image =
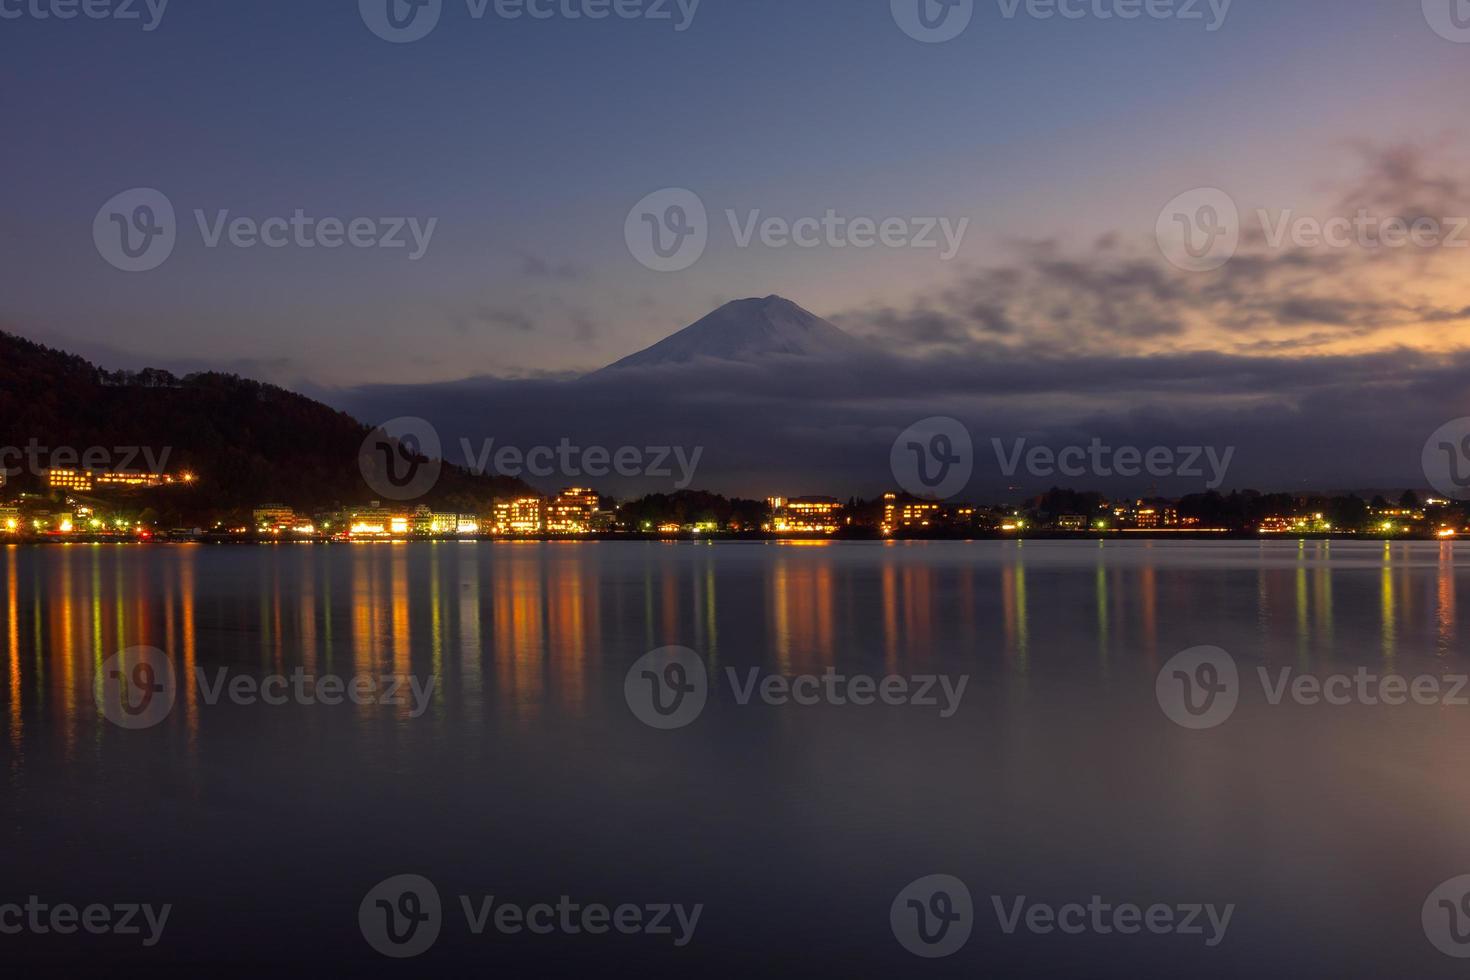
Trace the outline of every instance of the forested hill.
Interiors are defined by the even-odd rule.
[[[181,498],[174,496],[180,510],[195,514],[252,507],[264,502],[280,502],[302,509],[358,504],[374,497],[358,467],[358,452],[370,428],[348,415],[288,390],[228,374],[201,373],[178,377],[164,371],[110,372],[77,357],[0,331],[0,447],[71,447],[77,454],[98,446],[112,454],[112,467],[121,465],[120,447],[148,447],[156,460],[166,447],[168,471],[191,470],[200,480]],[[479,511],[497,496],[523,492],[528,488],[516,480],[476,476],[460,468],[446,466],[436,488],[422,501],[440,507]],[[141,456],[129,468],[147,469]],[[18,465],[13,453],[3,463],[12,468]]]

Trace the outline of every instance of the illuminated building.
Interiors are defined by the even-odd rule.
[[[783,506],[773,508],[771,529],[779,533],[835,533],[841,525],[841,503],[833,498],[821,497],[804,497],[800,498],[770,498],[769,503],[774,504],[780,502]]]
[[[456,513],[434,512],[422,505],[415,509],[411,517],[406,519],[408,530],[415,535],[429,537],[473,536],[479,534],[481,523],[476,516]],[[394,524],[390,520],[390,528]]]
[[[546,530],[553,534],[585,534],[593,529],[594,518],[598,511],[600,499],[595,491],[585,488],[567,488],[547,504]]]
[[[295,528],[296,522],[296,516],[293,509],[279,504],[267,504],[255,509],[253,513],[254,525],[261,533],[277,533]]]
[[[1171,507],[1147,505],[1140,501],[1133,515],[1135,527],[1142,529],[1154,529],[1179,526],[1179,520],[1177,509]]]
[[[900,499],[896,493],[889,493],[884,495],[884,506],[882,528],[883,534],[891,534],[899,530],[911,531],[931,528],[939,524],[942,517],[942,506],[938,502],[913,499]]]
[[[510,500],[496,501],[494,508],[494,532],[501,535],[533,535],[542,533],[544,525],[543,509],[545,504],[540,497],[527,496]]]
[[[88,492],[94,488],[93,475],[90,471],[52,468],[44,471],[47,488],[54,490],[68,490]]]
[[[1399,507],[1391,507],[1387,508],[1373,508],[1372,513],[1373,517],[1384,523],[1419,522],[1425,519],[1425,513],[1421,510]]]
[[[371,506],[352,510],[348,518],[350,536],[356,538],[386,537],[392,534],[407,534],[408,519],[402,515],[397,516],[390,510],[381,506],[378,501],[374,501]]]
[[[114,472],[93,470],[52,468],[42,471],[48,488],[52,490],[67,490],[79,492],[90,492],[96,489],[153,489],[168,485],[193,483],[198,479],[193,473],[185,472],[177,476],[123,471]]]
[[[115,473],[105,472],[97,472],[91,475],[96,487],[131,488],[155,488],[165,484],[174,482],[172,478],[156,474],[119,472]]]
[[[1332,524],[1326,520],[1324,514],[1318,513],[1311,515],[1284,516],[1276,515],[1265,517],[1261,522],[1258,529],[1260,534],[1272,534],[1295,533],[1301,534],[1324,533],[1332,531]]]
[[[1084,515],[1069,514],[1063,515],[1057,519],[1057,527],[1062,530],[1069,531],[1085,531],[1088,527],[1088,520]]]

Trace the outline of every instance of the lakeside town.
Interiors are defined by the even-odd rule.
[[[1197,537],[1357,537],[1381,539],[1452,539],[1470,533],[1470,512],[1464,503],[1405,491],[1391,500],[1383,495],[1264,494],[1255,491],[1213,492],[1176,499],[1111,499],[1101,494],[1055,489],[1018,504],[979,504],[925,499],[894,491],[873,499],[802,496],[749,500],[690,490],[620,501],[586,487],[568,487],[553,495],[520,493],[472,510],[435,509],[427,505],[370,500],[323,509],[298,509],[286,503],[264,502],[248,510],[229,510],[190,526],[177,526],[160,495],[196,489],[200,477],[193,472],[153,473],[59,469],[41,470],[37,488],[23,491],[8,488],[0,477],[0,541],[89,541],[346,542],[415,540],[757,537],[820,539],[1166,536]]]

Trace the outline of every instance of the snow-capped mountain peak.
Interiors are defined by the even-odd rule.
[[[618,361],[604,370],[688,363],[704,359],[746,363],[757,362],[774,357],[803,357],[829,360],[852,355],[862,349],[861,342],[834,325],[785,298],[773,295],[730,302],[698,321],[644,350]]]

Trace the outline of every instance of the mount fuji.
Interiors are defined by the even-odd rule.
[[[730,302],[687,327],[644,350],[618,361],[594,374],[599,375],[628,368],[643,368],[688,364],[703,360],[756,364],[775,358],[809,358],[828,362],[861,354],[867,349],[862,341],[787,299],[774,295]]]

